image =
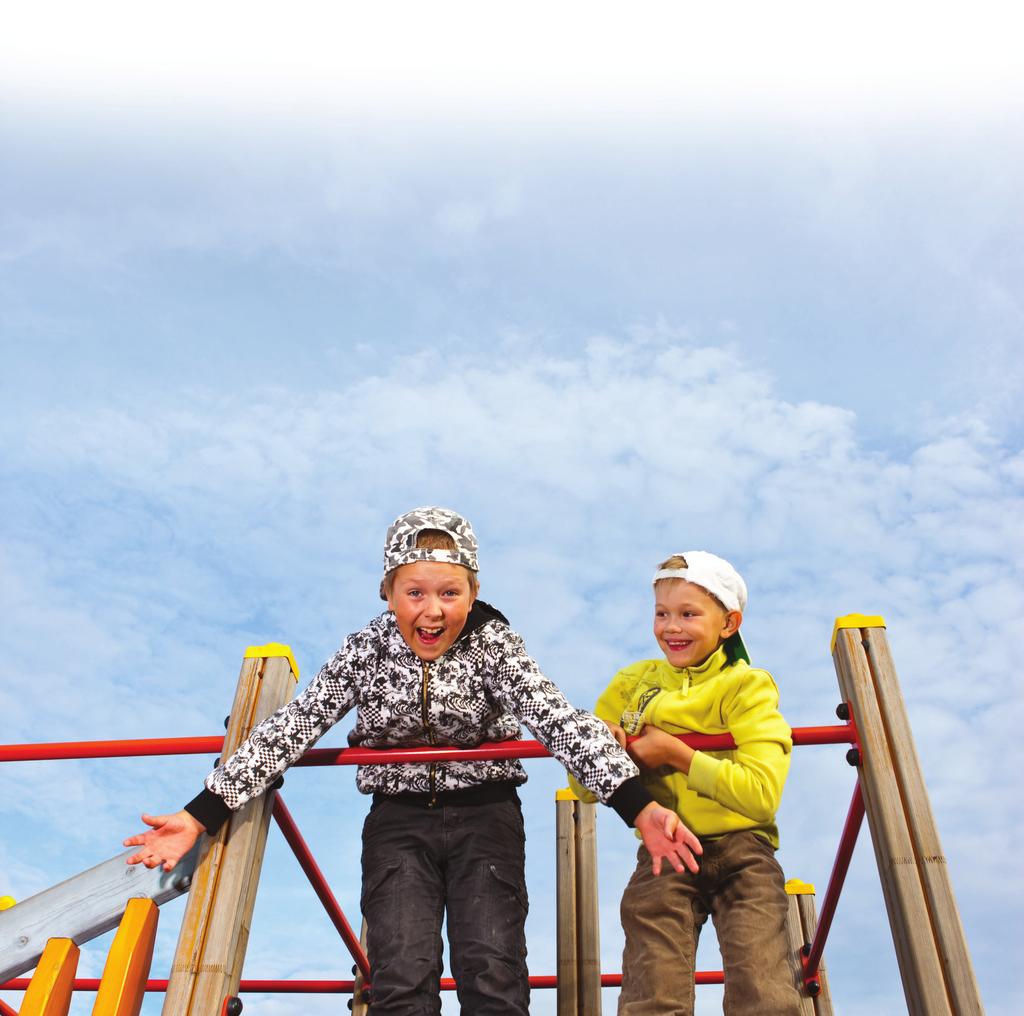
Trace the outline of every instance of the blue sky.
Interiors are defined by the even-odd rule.
[[[988,1012],[1015,1013],[1024,1002],[1014,978],[1022,884],[1014,869],[1021,696],[1013,649],[1022,634],[1022,177],[1021,76],[1004,5],[859,5],[857,17],[828,17],[820,5],[782,4],[769,15],[735,4],[711,12],[654,3],[626,16],[603,4],[486,14],[473,5],[390,6],[373,14],[299,3],[284,21],[263,5],[184,6],[157,28],[129,6],[106,2],[85,12],[60,4],[24,14],[0,44],[0,339],[2,350],[0,586],[10,678],[0,684],[4,742],[209,734],[219,731],[246,645],[288,641],[307,679],[345,636],[375,613],[382,533],[395,514],[421,503],[446,503],[472,518],[481,540],[483,595],[507,613],[540,663],[578,704],[590,705],[618,665],[655,652],[647,603],[651,566],[672,551],[704,547],[734,560],[752,588],[745,630],[755,660],[776,674],[793,725],[831,723],[838,692],[827,647],[834,617],[854,611],[884,615]],[[21,899],[115,853],[141,810],[171,810],[195,793],[209,760],[12,764],[0,770],[0,892]],[[286,848],[272,835],[246,966],[250,976],[348,977],[349,964]],[[840,1013],[904,1011],[873,855],[864,834],[826,953]],[[798,750],[781,814],[783,867],[824,890],[853,782],[839,747]],[[284,795],[353,922],[358,914],[358,830],[364,807],[347,769],[290,775]],[[563,782],[552,763],[527,762],[531,969],[554,972],[552,791]],[[618,893],[631,868],[632,839],[612,815],[600,815],[603,968],[619,970]],[[247,1013],[332,1012],[336,1002],[251,996]],[[181,909],[165,907],[154,975],[168,966]],[[99,974],[106,942],[84,949],[81,972]],[[717,989],[702,990],[699,1012],[718,1011]],[[553,994],[535,993],[534,1011],[554,1012]],[[718,965],[710,933],[701,965]]]

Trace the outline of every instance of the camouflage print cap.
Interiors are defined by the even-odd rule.
[[[386,535],[384,553],[384,575],[405,564],[421,561],[428,561],[461,565],[474,572],[478,571],[477,553],[478,543],[469,521],[452,510],[435,506],[424,506],[401,515],[389,528]],[[425,530],[439,530],[451,536],[455,544],[455,550],[418,548],[416,544],[419,533]]]

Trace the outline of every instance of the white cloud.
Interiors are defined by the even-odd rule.
[[[775,380],[728,349],[703,347],[663,327],[626,339],[597,337],[580,356],[551,352],[542,337],[519,336],[486,352],[432,348],[365,367],[341,389],[319,391],[301,403],[284,387],[227,395],[192,392],[118,396],[105,411],[51,410],[5,423],[13,532],[4,542],[9,649],[16,670],[36,678],[5,698],[9,731],[16,740],[125,736],[138,724],[170,734],[212,734],[226,706],[241,647],[271,639],[293,642],[306,678],[343,635],[379,607],[375,597],[380,535],[392,516],[418,502],[451,503],[472,518],[481,537],[484,593],[510,615],[545,668],[581,704],[591,703],[616,665],[651,652],[646,599],[651,565],[670,551],[704,546],[734,559],[753,590],[746,624],[755,657],[778,674],[789,719],[798,725],[828,723],[838,695],[826,648],[833,617],[853,611],[884,614],[989,1011],[1010,1013],[1004,939],[1021,903],[1022,881],[997,860],[1024,829],[1007,802],[1022,759],[1016,732],[1024,719],[1013,651],[1022,634],[1021,464],[981,427],[953,422],[904,456],[863,448],[852,412],[821,402],[788,403],[776,395]],[[168,767],[133,762],[131,772],[79,765],[58,785],[52,769],[25,770],[32,809],[1,793],[8,822],[30,820],[46,836],[85,798],[98,807],[87,837],[102,858],[103,836],[119,837],[149,794],[168,808],[190,793],[206,762],[192,759]],[[808,748],[798,754],[782,814],[785,865],[823,890],[853,781],[838,748]],[[855,956],[880,969],[871,1005],[900,997],[888,930],[878,913],[866,832],[857,873],[839,912],[828,957],[839,1004],[855,1012],[862,987]],[[329,831],[307,819],[320,845],[352,835],[352,797],[350,772],[291,774],[286,794]],[[540,831],[530,841],[535,927],[549,924],[550,844]],[[602,889],[614,899],[631,845],[625,830],[602,823]],[[544,829],[557,774],[532,762],[529,807]],[[7,843],[13,874],[30,883],[30,855]],[[252,1003],[268,1013],[296,1011],[280,1000]],[[535,951],[535,972],[548,972],[554,957]],[[333,806],[325,808],[314,788],[329,784]],[[616,953],[615,925],[604,930],[609,956]],[[254,928],[255,956],[272,948]],[[536,1012],[554,1003],[538,992]]]

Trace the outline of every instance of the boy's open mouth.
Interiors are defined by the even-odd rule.
[[[686,648],[691,644],[690,640],[666,640],[666,643],[671,650],[678,651]]]
[[[416,632],[420,641],[426,645],[430,645],[434,644],[439,640],[445,629],[443,627],[431,628],[417,627]]]

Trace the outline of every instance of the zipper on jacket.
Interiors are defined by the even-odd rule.
[[[422,667],[422,680],[421,713],[422,722],[427,734],[429,742],[433,746],[436,742],[435,735],[429,723],[429,664],[424,660]],[[429,808],[437,805],[436,792],[436,763],[429,763],[429,781],[430,795]]]

